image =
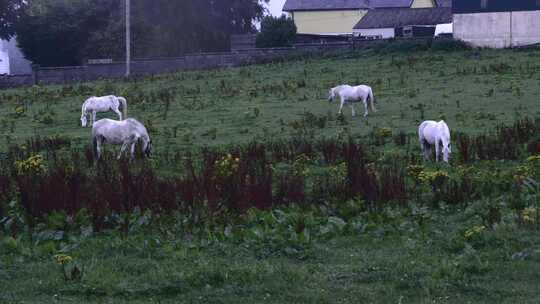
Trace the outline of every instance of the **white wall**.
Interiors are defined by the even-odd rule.
[[[461,14],[454,14],[454,38],[468,42],[475,46],[484,47],[500,48],[540,43],[540,11],[529,11],[525,12],[511,12],[489,13]]]
[[[376,29],[354,29],[354,36],[382,36],[382,39],[387,39],[396,37],[395,36],[395,32],[394,28],[380,28]]]
[[[540,11],[525,11],[521,12],[516,12],[512,13],[512,46],[520,46],[538,43],[540,43]]]
[[[2,40],[0,40],[0,74],[8,74],[10,73],[9,64],[9,59],[7,46],[7,42]]]

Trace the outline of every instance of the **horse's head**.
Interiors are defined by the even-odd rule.
[[[87,120],[86,116],[81,116],[81,121],[82,127],[86,127],[87,125]]]
[[[444,162],[448,163],[450,154],[451,154],[451,145],[449,140],[443,140],[442,142],[442,146],[443,158]]]
[[[330,89],[329,91],[328,98],[328,102],[333,102],[335,98],[335,96],[334,89]]]

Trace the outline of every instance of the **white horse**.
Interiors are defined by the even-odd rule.
[[[441,120],[440,122],[432,121],[425,121],[419,125],[419,139],[422,151],[426,160],[430,160],[429,159],[431,152],[431,146],[434,145],[436,153],[436,162],[439,161],[441,148],[443,153],[443,160],[448,163],[450,152],[451,154],[450,135],[450,131],[446,123]]]
[[[99,160],[101,156],[101,146],[105,143],[118,145],[122,145],[118,158],[119,160],[129,145],[130,146],[131,158],[134,158],[134,152],[136,143],[141,139],[143,146],[143,151],[147,157],[150,157],[152,146],[150,138],[146,129],[143,124],[132,118],[121,121],[106,119],[102,119],[94,123],[92,130],[92,141],[95,154]]]
[[[377,111],[374,105],[375,101],[373,93],[371,87],[365,85],[361,85],[353,87],[349,85],[341,85],[330,89],[329,94],[328,101],[333,102],[337,96],[340,98],[340,104],[339,113],[340,115],[345,104],[349,104],[352,110],[352,116],[357,116],[354,107],[354,103],[362,101],[364,105],[365,110],[364,117],[368,116],[368,103],[370,106],[372,111],[375,112]]]
[[[119,120],[123,120],[127,114],[127,103],[125,98],[112,95],[97,97],[93,96],[89,98],[84,102],[82,106],[81,123],[83,127],[87,127],[87,115],[92,113],[92,124],[95,123],[96,117],[96,112],[107,112],[111,110],[115,112],[119,116]],[[120,103],[122,105],[123,115],[119,110]]]

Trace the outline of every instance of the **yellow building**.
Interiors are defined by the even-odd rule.
[[[353,33],[353,28],[367,13],[371,9],[398,8],[424,8],[441,6],[452,0],[287,0],[283,8],[295,22],[299,34],[340,35]]]

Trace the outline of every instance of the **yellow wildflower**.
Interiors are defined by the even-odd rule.
[[[527,162],[539,162],[540,160],[540,155],[533,155],[535,156],[531,156],[527,158]]]
[[[17,106],[15,109],[15,114],[18,116],[20,116],[25,113],[25,108],[22,106]]]
[[[240,160],[238,157],[234,158],[230,153],[221,158],[221,159],[216,161],[215,163],[217,170],[217,176],[222,178],[226,178],[230,177],[238,170],[240,162]]]
[[[421,165],[409,165],[407,168],[407,170],[409,174],[415,181],[419,181],[420,180],[420,176],[422,173],[424,169],[425,168]]]
[[[58,255],[54,255],[54,258],[58,264],[63,265],[72,261],[74,259],[71,256],[63,254],[56,254]]]
[[[539,215],[538,212],[537,208],[533,207],[528,207],[523,210],[522,213],[523,220],[527,223],[535,223],[538,216]]]
[[[376,136],[380,138],[386,138],[391,137],[393,133],[391,128],[385,127],[380,128],[376,129]]]
[[[464,235],[467,240],[471,239],[474,236],[479,234],[484,231],[486,227],[483,225],[477,225],[479,226],[475,226],[467,230],[466,230]]]
[[[428,172],[424,171],[423,171],[419,173],[418,178],[424,183],[432,185],[441,185],[449,176],[447,172],[439,170],[435,171]]]
[[[46,169],[44,162],[43,156],[42,156],[38,154],[30,157],[28,159],[20,161],[16,161],[15,163],[17,170],[18,174],[22,175],[29,174],[36,174],[43,173],[47,170]]]

